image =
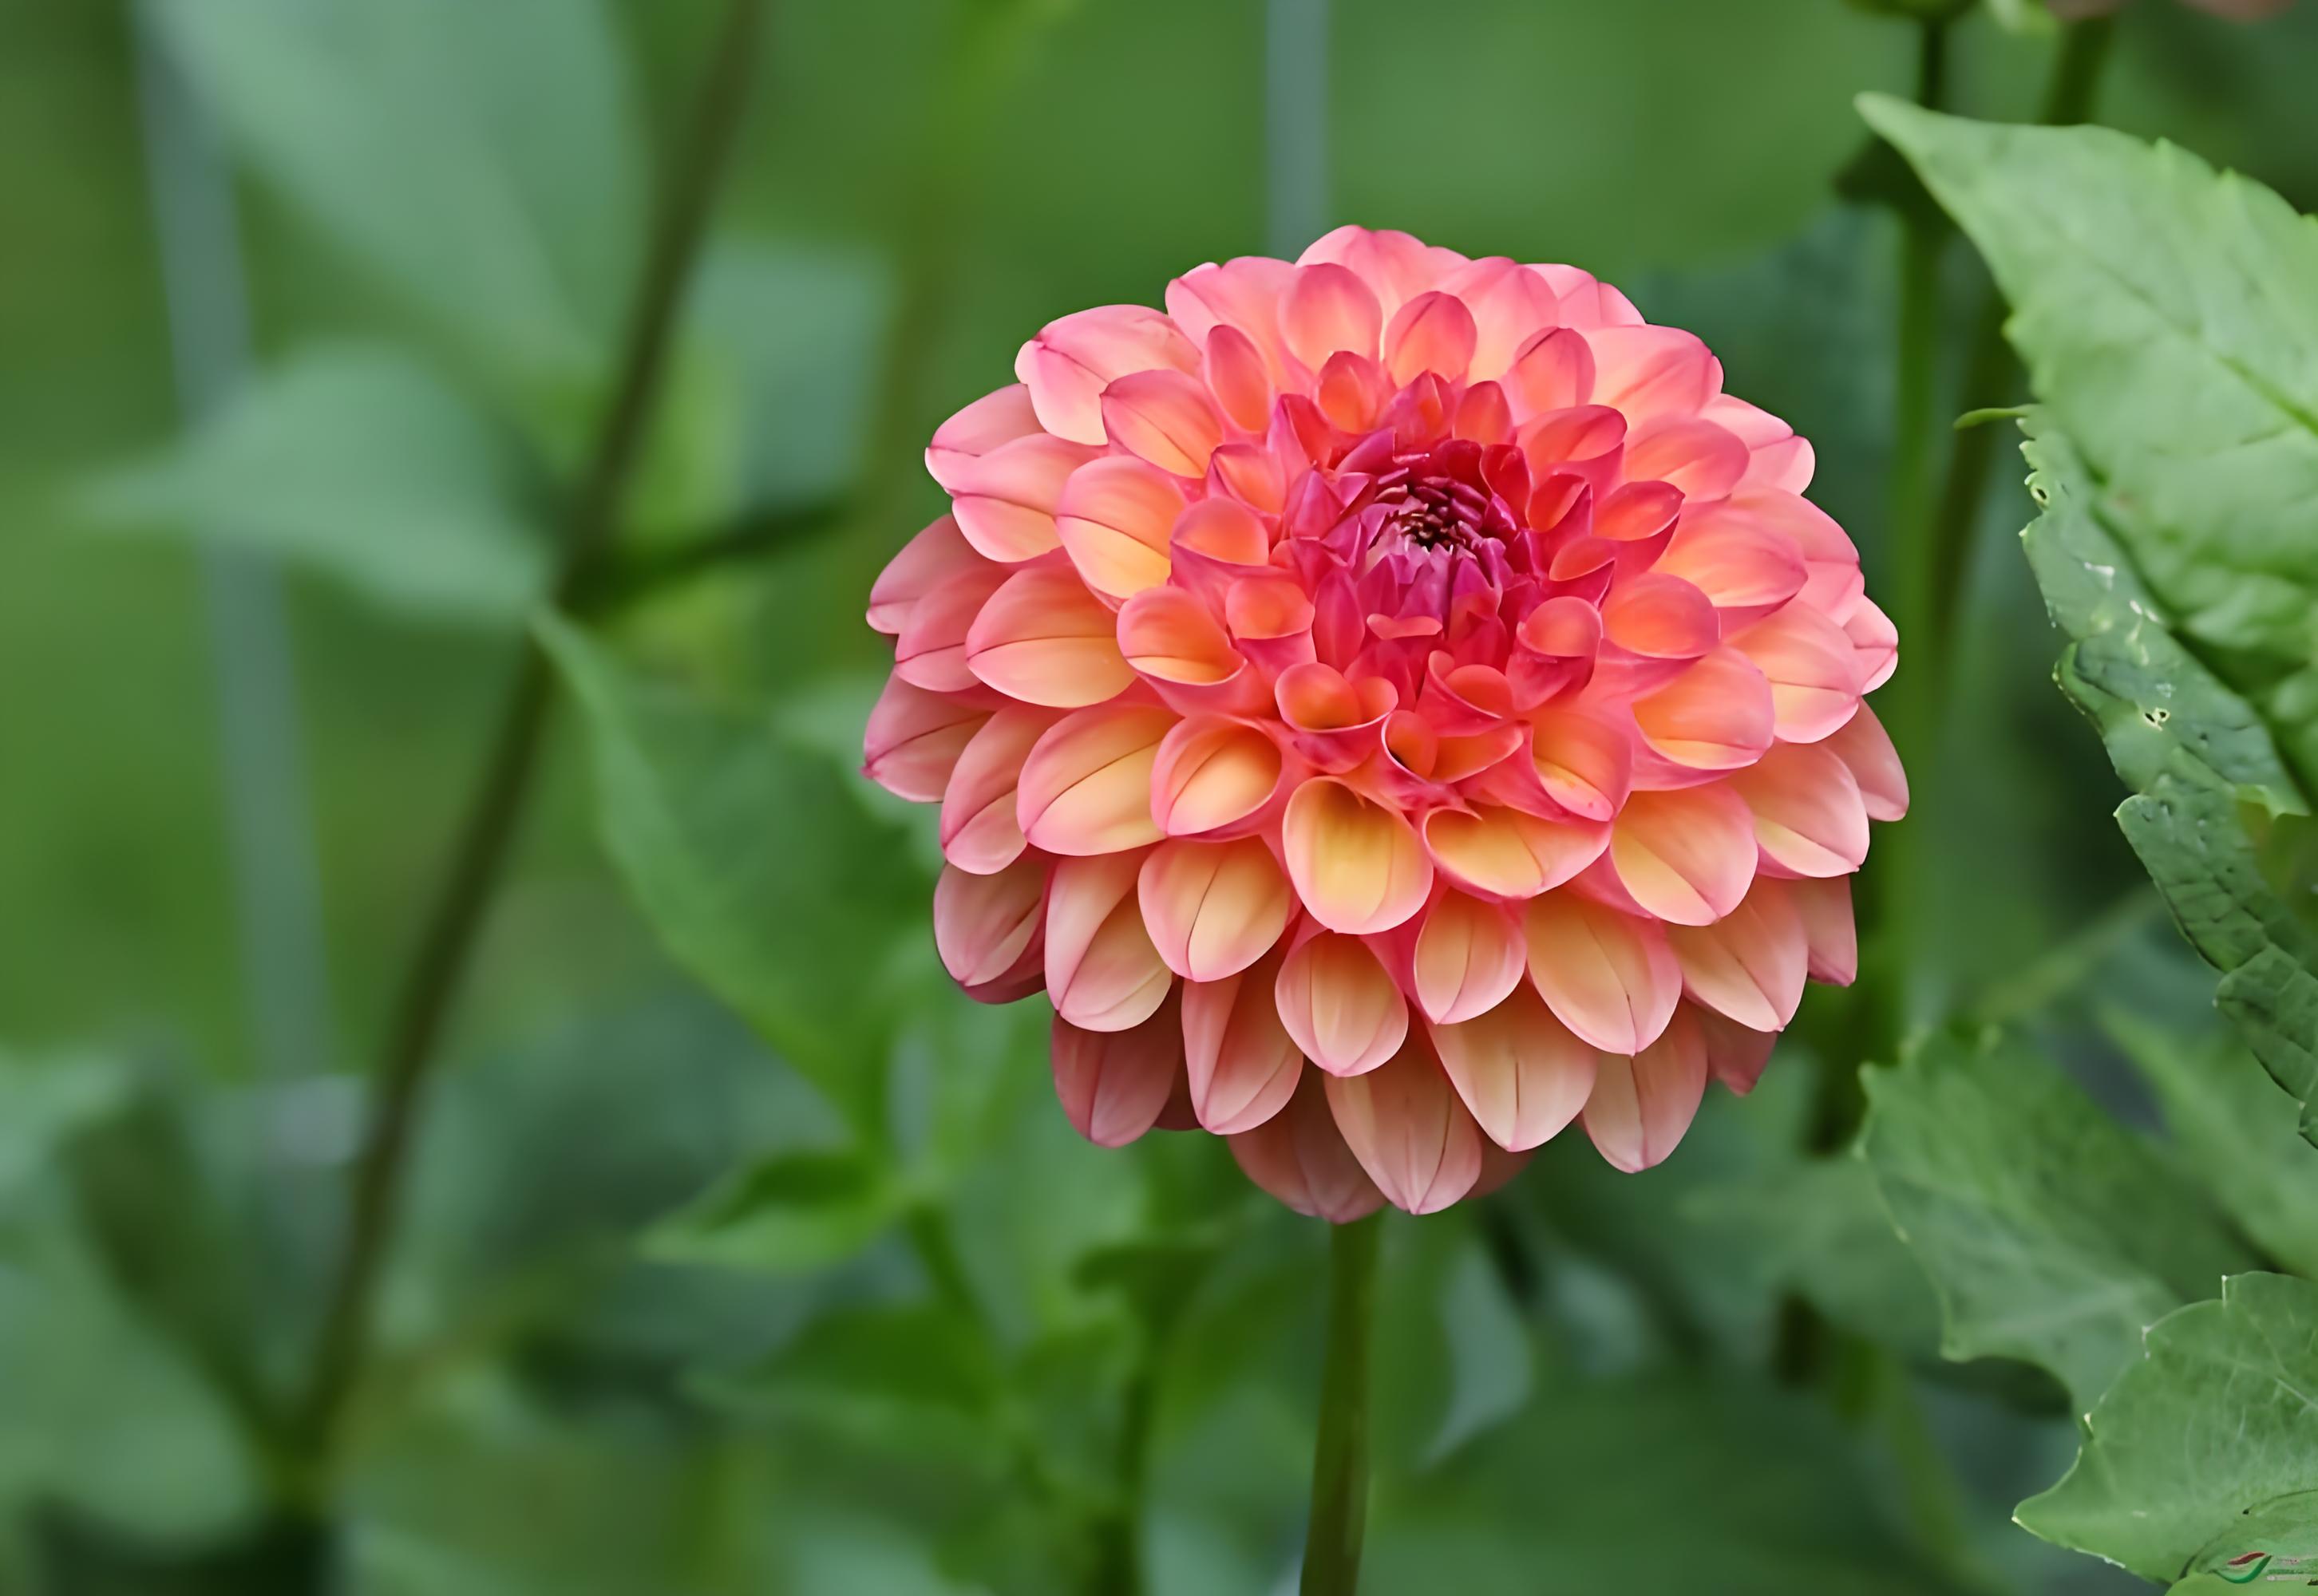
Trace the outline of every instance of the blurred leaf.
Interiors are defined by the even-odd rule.
[[[330,1581],[338,1553],[331,1531],[310,1519],[288,1515],[266,1519],[200,1549],[151,1547],[72,1513],[51,1510],[41,1514],[35,1526],[45,1596],[246,1596],[252,1592],[324,1589]]]
[[[603,362],[642,220],[642,157],[619,43],[601,0],[157,0],[156,11],[174,54],[247,159],[342,248],[463,334],[472,345],[528,378],[564,385],[595,377]]]
[[[1722,1596],[1897,1596],[1964,1589],[1930,1566],[1882,1511],[1867,1462],[1825,1414],[1808,1403],[1734,1384],[1685,1378],[1547,1385],[1518,1421],[1500,1427],[1443,1469],[1375,1501],[1361,1589],[1370,1596],[1528,1596],[1533,1592],[1709,1589]]]
[[[779,737],[765,719],[714,705],[675,685],[642,680],[585,633],[550,619],[540,629],[591,726],[600,828],[606,847],[659,935],[679,963],[740,1012],[864,1132],[877,1130],[888,1045],[896,1022],[894,961],[901,938],[923,922],[926,887],[899,829],[873,818],[835,768]]]
[[[720,1401],[831,1426],[854,1440],[905,1454],[939,1439],[976,1456],[997,1444],[990,1422],[1003,1390],[1002,1367],[985,1333],[972,1317],[952,1304],[930,1302],[845,1308],[821,1316],[786,1346],[756,1367],[715,1377],[707,1387]]]
[[[1931,1278],[1945,1318],[1942,1350],[1953,1359],[2003,1355],[2043,1365],[2062,1378],[2083,1412],[2134,1352],[2143,1328],[2170,1309],[2212,1294],[2223,1275],[2248,1261],[2198,1192],[2139,1137],[2125,1130],[2043,1059],[2021,1045],[1990,1038],[1978,1045],[1937,1034],[1915,1045],[1900,1067],[1863,1071],[1871,1107],[1860,1145],[1894,1222]]]
[[[319,571],[382,603],[418,614],[470,623],[512,623],[544,587],[548,548],[539,528],[527,519],[518,464],[486,419],[412,357],[386,346],[346,345],[310,350],[242,388],[229,405],[156,460],[100,480],[86,499],[88,511],[105,525],[165,523],[208,542],[263,551]]]
[[[2167,1125],[2190,1163],[2251,1240],[2282,1265],[2305,1276],[2318,1277],[2318,1151],[2299,1135],[2295,1106],[2236,1043],[2222,1036],[2184,1037],[2129,1012],[2111,1011],[2104,1025],[2157,1096]]]
[[[804,1272],[828,1267],[854,1256],[901,1217],[909,1195],[883,1161],[858,1152],[784,1152],[736,1169],[692,1203],[655,1227],[644,1239],[645,1255],[661,1261],[777,1272]]]
[[[2141,1356],[2125,1367],[2089,1415],[2083,1449],[2073,1469],[2057,1486],[2019,1506],[2017,1521],[2045,1539],[2107,1558],[2154,1581],[2181,1575],[2200,1549],[2232,1529],[2236,1516],[2292,1493],[2318,1490],[2318,1448],[2313,1447],[2314,1392],[2318,1392],[2318,1284],[2276,1275],[2250,1274],[2227,1279],[2220,1301],[2196,1303],[2151,1326]]]
[[[1936,195],[1980,247],[2015,311],[2007,329],[2056,429],[2067,435],[2098,489],[2098,516],[2190,650],[2259,711],[2305,779],[2318,770],[2318,228],[2256,182],[2215,170],[2174,146],[2152,146],[2106,129],[2001,127],[1936,115],[1883,95],[1863,96],[1863,114],[1912,160]]]
[[[1795,1290],[1830,1322],[1910,1358],[1931,1359],[1939,1355],[1940,1305],[1920,1263],[1895,1232],[1869,1166],[1857,1155],[1839,1154],[1803,1161],[1750,1182],[1701,1189],[1686,1206],[1686,1213],[1758,1267],[1767,1286]]]
[[[2026,36],[2050,36],[2060,25],[2043,0],[1989,0],[1989,9],[2000,26],[2008,31]]]
[[[45,1171],[56,1152],[85,1127],[107,1118],[121,1107],[133,1089],[133,1077],[116,1061],[100,1054],[76,1054],[39,1059],[19,1058],[0,1049],[0,1224],[19,1217],[18,1199],[24,1189]]]

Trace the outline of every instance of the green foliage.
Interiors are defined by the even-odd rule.
[[[370,0],[160,0],[155,10],[178,64],[226,122],[240,153],[352,258],[456,330],[469,347],[528,382],[559,386],[591,381],[605,363],[642,218],[642,155],[619,44],[601,0],[400,0],[387,5]]]
[[[105,525],[160,524],[216,545],[262,553],[317,570],[375,600],[413,615],[506,625],[518,618],[544,587],[548,550],[519,456],[485,417],[415,357],[390,345],[317,347],[249,383],[217,415],[155,459],[102,479],[86,497],[87,510]]]
[[[2017,1044],[1936,1035],[1916,1045],[1900,1067],[1864,1072],[1871,1109],[1860,1146],[1900,1233],[1916,1251],[1942,1300],[1945,1354],[1953,1358],[2005,1356],[2041,1365],[2062,1378],[2083,1412],[2133,1356],[2143,1328],[2173,1307],[2211,1295],[2223,1274],[2249,1261],[2196,1187],[2034,1053]]]
[[[736,1169],[690,1206],[657,1226],[642,1242],[648,1255],[665,1260],[790,1273],[825,1268],[854,1256],[899,1217],[907,1201],[904,1190],[879,1160],[854,1152],[796,1152],[778,1154]]]
[[[2111,1559],[2153,1581],[2175,1580],[2207,1544],[2232,1534],[2238,1518],[2283,1498],[2318,1490],[2318,1449],[2312,1447],[2312,1391],[2318,1388],[2318,1284],[2285,1277],[2251,1273],[2228,1279],[2219,1300],[2186,1306],[2150,1327],[2142,1356],[2125,1369],[2088,1420],[2089,1438],[2076,1466],[2056,1487],[2020,1507],[2019,1522],[2041,1537]],[[2307,1514],[2307,1501],[2288,1511]]]
[[[928,886],[899,828],[871,816],[852,787],[822,759],[790,744],[766,719],[723,708],[673,685],[643,680],[576,628],[549,620],[540,627],[590,727],[602,837],[640,906],[676,958],[741,1013],[860,1128],[876,1127],[904,935],[920,931]]]

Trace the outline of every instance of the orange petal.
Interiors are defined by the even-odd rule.
[[[939,841],[948,863],[970,874],[991,874],[1004,869],[1020,856],[1026,844],[1017,817],[1016,787],[1023,763],[1032,747],[1060,717],[1050,710],[1011,705],[992,715],[968,742],[952,771],[944,794],[939,829]]]
[[[1286,928],[1295,903],[1289,883],[1264,842],[1253,837],[1227,842],[1174,840],[1161,845],[1143,862],[1138,892],[1146,928],[1163,961],[1177,973],[1195,982],[1212,982],[1246,969],[1273,946]]]
[[[1554,1015],[1581,1039],[1608,1054],[1633,1054],[1655,1041],[1666,1027],[1680,997],[1680,970],[1658,926],[1591,901],[1570,891],[1543,895],[1531,903],[1525,925],[1531,978]]]
[[[940,801],[965,747],[989,717],[990,711],[949,695],[929,692],[906,682],[897,674],[890,678],[867,721],[863,774],[897,796],[921,803]]]
[[[1253,511],[1232,498],[1210,497],[1190,506],[1176,521],[1171,534],[1172,545],[1201,554],[1226,565],[1262,567],[1270,559],[1270,539],[1263,525]]]
[[[1613,825],[1608,856],[1619,883],[1638,906],[1661,920],[1681,925],[1707,925],[1733,910],[1744,897],[1755,874],[1757,854],[1751,815],[1743,801],[1721,785],[1637,794],[1631,797]]]
[[[1376,356],[1384,317],[1375,292],[1350,269],[1330,262],[1298,268],[1280,304],[1280,326],[1289,351],[1305,365],[1316,372],[1335,352],[1346,351],[1371,359]]]
[[[1712,499],[1727,494],[1741,480],[1751,461],[1747,447],[1728,430],[1710,421],[1694,418],[1663,418],[1637,429],[1629,440],[1623,470],[1631,479],[1667,480],[1693,499]]]
[[[1714,607],[1704,593],[1685,580],[1653,570],[1615,583],[1599,610],[1604,633],[1608,640],[1632,653],[1654,659],[1678,660],[1698,659],[1718,641],[1720,624]]]
[[[1596,380],[1592,402],[1618,408],[1631,425],[1662,416],[1693,417],[1721,390],[1721,367],[1701,340],[1680,328],[1649,326],[1590,328],[1585,335],[1595,360]]]
[[[1018,815],[1029,845],[1055,854],[1079,856],[1110,853],[1157,841],[1161,833],[1152,816],[1152,772],[1159,743],[1174,724],[1174,715],[1162,708],[1114,704],[1077,711],[1056,724],[1036,744],[1026,760],[1018,785]]]
[[[895,674],[909,684],[932,692],[957,693],[974,689],[978,683],[968,665],[967,639],[973,624],[987,601],[1008,578],[1008,568],[984,561],[958,572],[914,603],[895,645]]]
[[[1435,1027],[1433,1036],[1446,1074],[1485,1134],[1505,1150],[1518,1152],[1536,1147],[1558,1134],[1581,1112],[1593,1088],[1597,1054],[1555,1018],[1536,991],[1524,984],[1498,1007],[1466,1022]]]
[[[1705,515],[1685,515],[1653,570],[1685,579],[1700,589],[1718,609],[1756,615],[1786,603],[1801,590],[1807,575],[1804,561],[1793,544],[1747,516],[1712,507]]]
[[[1632,749],[1627,734],[1593,716],[1577,711],[1544,710],[1532,715],[1532,763],[1545,794],[1573,815],[1589,820],[1608,820],[1625,800],[1631,782]]]
[[[1264,355],[1251,337],[1233,326],[1219,325],[1208,334],[1199,375],[1227,420],[1242,432],[1261,434],[1268,426],[1276,394]]]
[[[1632,1058],[1604,1057],[1599,1062],[1595,1087],[1583,1113],[1585,1127],[1603,1157],[1614,1167],[1630,1173],[1653,1166],[1670,1155],[1687,1130],[1703,1098],[1707,1072],[1705,1047],[1696,1022],[1686,1013],[1676,1018],[1661,1038]]]
[[[1769,747],[1774,736],[1774,710],[1771,685],[1752,661],[1728,645],[1715,648],[1667,685],[1633,704],[1635,722],[1648,745],[1662,758],[1693,770],[1725,770],[1752,764]]]
[[[1861,692],[1873,691],[1890,678],[1895,669],[1899,640],[1896,628],[1887,614],[1871,601],[1862,598],[1846,617],[1842,628],[1855,646]]]
[[[867,618],[872,629],[892,635],[902,632],[916,602],[958,573],[985,564],[982,556],[965,540],[953,517],[945,514],[925,527],[894,555],[873,585]]]
[[[1057,1096],[1071,1124],[1082,1135],[1101,1147],[1119,1147],[1137,1140],[1156,1124],[1183,1071],[1183,1053],[1179,1018],[1171,1001],[1137,1026],[1120,1031],[1098,1032],[1083,1029],[1056,1016],[1050,1032],[1050,1055]]]
[[[1284,765],[1281,750],[1269,736],[1251,726],[1219,716],[1199,716],[1185,720],[1168,733],[1159,749],[1151,775],[1150,810],[1159,829],[1172,836],[1199,836],[1230,827],[1263,810],[1280,784]]]
[[[1229,639],[1204,605],[1184,589],[1163,586],[1147,588],[1126,603],[1114,621],[1118,644],[1132,669],[1159,683],[1191,686],[1215,686],[1229,680],[1245,668],[1245,661],[1231,646]]]
[[[1523,347],[1501,381],[1519,422],[1547,413],[1577,408],[1590,404],[1595,381],[1595,369],[1592,351],[1584,335],[1569,327],[1552,327],[1533,336]]]
[[[1187,372],[1197,366],[1198,350],[1163,313],[1141,306],[1108,306],[1078,312],[1051,323],[1021,349],[1014,370],[1028,387],[1038,418],[1047,432],[1082,444],[1100,445],[1107,442],[1099,397],[1108,384],[1132,372],[1163,367]]]
[[[1214,982],[1189,982],[1182,989],[1182,1028],[1190,1097],[1200,1125],[1216,1134],[1235,1135],[1267,1121],[1287,1106],[1303,1072],[1303,1056],[1280,1018],[1274,991],[1285,949],[1276,948],[1246,971]]]
[[[1414,1215],[1435,1212],[1452,1205],[1472,1189],[1481,1172],[1483,1138],[1436,1058],[1420,1038],[1412,1038],[1395,1058],[1379,1069],[1353,1077],[1331,1077],[1324,1082],[1329,1105],[1347,1145],[1388,1202]]]
[[[1142,1023],[1161,1007],[1175,980],[1157,954],[1145,928],[1136,892],[1140,855],[1110,854],[1093,857],[1065,859],[1055,865],[1047,896],[1045,954],[1046,983],[1059,1015],[1081,1029],[1121,1032]]]
[[[1090,589],[1110,599],[1121,601],[1165,580],[1170,569],[1169,544],[1173,525],[1186,506],[1182,490],[1167,473],[1132,457],[1116,456],[1095,461],[1077,470],[1061,490],[1056,517],[1058,539]]]
[[[971,462],[1012,441],[1041,430],[1026,385],[1017,383],[996,390],[970,403],[938,427],[925,453],[929,472],[948,491],[957,491],[957,479]]]
[[[1306,1071],[1285,1108],[1254,1129],[1233,1134],[1229,1143],[1235,1159],[1250,1179],[1295,1211],[1337,1224],[1351,1223],[1377,1210],[1384,1199],[1345,1143],[1335,1124],[1320,1077]]]
[[[1412,961],[1415,992],[1421,1009],[1437,1025],[1460,1024],[1496,1008],[1518,986],[1526,966],[1526,943],[1517,921],[1505,908],[1451,891],[1442,892],[1428,909],[1415,944]]]
[[[1460,299],[1471,312],[1478,329],[1470,375],[1478,381],[1502,377],[1539,330],[1555,326],[1558,295],[1540,274],[1503,256],[1469,262],[1442,279],[1439,287]]]
[[[1894,821],[1905,817],[1909,802],[1908,777],[1888,733],[1870,707],[1863,703],[1855,715],[1820,744],[1847,765],[1859,786],[1867,814],[1873,820]]]
[[[1134,682],[1134,675],[1118,645],[1116,616],[1084,585],[1069,564],[1042,563],[1015,571],[986,601],[966,638],[966,661],[973,677],[998,691],[1023,703],[1054,708],[1081,708],[1110,699]]]
[[[1395,383],[1405,385],[1424,372],[1431,372],[1451,382],[1464,380],[1475,354],[1478,334],[1475,319],[1469,309],[1453,294],[1434,291],[1419,294],[1398,308],[1383,336],[1384,363]]]
[[[1731,645],[1753,661],[1771,684],[1776,737],[1787,742],[1815,742],[1831,734],[1855,713],[1863,686],[1856,652],[1844,631],[1805,605],[1792,603],[1734,637]]]
[[[938,880],[932,904],[937,949],[950,977],[970,991],[1002,982],[1037,957],[1048,873],[1047,860],[1024,857],[993,874],[979,875],[946,866]]]
[[[1770,1060],[1779,1036],[1746,1027],[1711,1009],[1686,1001],[1685,1009],[1696,1022],[1703,1041],[1709,1073],[1736,1095],[1745,1096],[1752,1091]]]
[[[1092,450],[1044,434],[1034,434],[1003,444],[985,455],[966,461],[953,472],[953,514],[965,538],[984,557],[1004,563],[1018,563],[1053,550],[1058,542],[1055,514],[1065,483],[1072,473],[1092,458]]]
[[[1469,811],[1438,809],[1425,818],[1423,838],[1436,865],[1460,884],[1481,895],[1522,901],[1570,880],[1600,856],[1609,841],[1609,827],[1597,822],[1558,823],[1501,806],[1478,803]]]
[[[1331,1074],[1350,1075],[1379,1067],[1399,1049],[1408,1031],[1406,1000],[1376,955],[1359,938],[1324,932],[1312,936],[1288,955],[1274,988],[1280,1019],[1304,1054]]]
[[[1402,924],[1422,908],[1432,886],[1433,866],[1414,829],[1401,813],[1368,799],[1341,781],[1322,776],[1304,783],[1289,800],[1282,821],[1282,841],[1288,870],[1302,902],[1320,924],[1351,934],[1375,934]]]
[[[1685,991],[1694,1000],[1756,1032],[1781,1031],[1792,1018],[1806,981],[1808,958],[1804,924],[1781,881],[1764,881],[1730,913],[1710,927],[1669,926],[1667,936],[1682,971]]]
[[[1158,468],[1178,477],[1195,479],[1204,476],[1210,455],[1223,440],[1223,422],[1207,389],[1196,377],[1171,368],[1131,373],[1110,383],[1101,393],[1101,407],[1104,425],[1113,442]]]
[[[1849,878],[1801,879],[1785,883],[1788,897],[1801,918],[1807,940],[1810,977],[1834,985],[1849,986],[1856,977],[1858,960],[1855,926]]]
[[[1856,781],[1846,764],[1825,744],[1775,744],[1756,766],[1734,773],[1725,780],[1753,813],[1755,834],[1764,859],[1783,873],[1811,877],[1843,876],[1859,868],[1869,847],[1869,818]]]

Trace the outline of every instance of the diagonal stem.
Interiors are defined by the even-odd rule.
[[[375,1073],[377,1101],[352,1178],[346,1243],[329,1290],[307,1385],[294,1416],[294,1432],[317,1475],[326,1469],[346,1403],[368,1350],[372,1304],[390,1246],[423,1086],[531,788],[553,696],[553,669],[535,641],[528,641],[486,766],[400,994]],[[684,142],[675,154],[627,325],[613,395],[570,506],[553,602],[561,605],[588,591],[613,536],[655,406],[678,310],[741,119],[762,23],[765,0],[731,0]]]
[[[1300,1596],[1355,1596],[1369,1502],[1370,1358],[1380,1225],[1377,1215],[1332,1227],[1325,1349]]]

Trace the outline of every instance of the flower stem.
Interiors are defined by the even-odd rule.
[[[1356,1592],[1367,1512],[1370,1416],[1370,1353],[1380,1227],[1377,1215],[1332,1228],[1325,1350],[1313,1471],[1311,1504],[1299,1596],[1352,1596]]]
[[[353,1173],[346,1242],[329,1293],[293,1430],[316,1479],[326,1473],[343,1413],[367,1353],[373,1298],[393,1238],[400,1192],[415,1132],[421,1091],[532,786],[553,695],[553,669],[536,641],[528,640],[486,765],[401,991],[374,1076],[378,1098]],[[678,309],[741,114],[761,24],[765,0],[732,0],[684,145],[676,155],[633,305],[612,397],[570,507],[553,601],[561,606],[588,591],[615,532],[655,405]]]

